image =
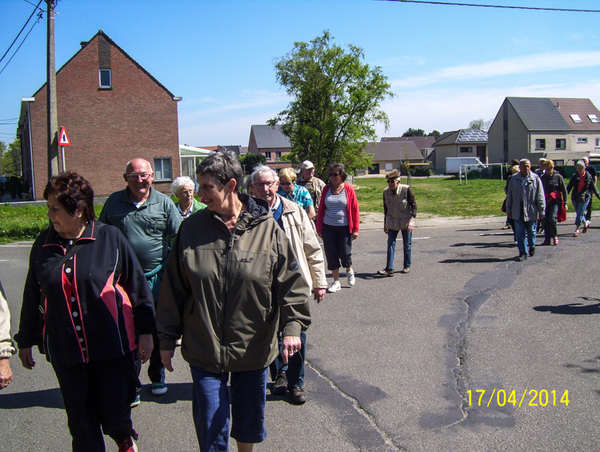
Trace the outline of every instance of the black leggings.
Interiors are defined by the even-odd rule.
[[[328,270],[334,270],[338,269],[342,266],[348,268],[352,266],[352,235],[349,230],[349,226],[331,226],[323,223],[321,234],[327,261]]]

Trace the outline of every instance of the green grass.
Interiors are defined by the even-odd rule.
[[[419,216],[464,217],[489,216],[504,216],[500,209],[504,196],[504,181],[485,179],[470,179],[467,184],[460,185],[457,178],[440,178],[412,179],[412,187],[418,207]],[[10,243],[14,241],[35,239],[41,231],[48,227],[47,210],[46,206],[12,207],[5,205],[0,207],[0,244]],[[370,212],[383,213],[382,200],[382,193],[387,184],[385,178],[355,178],[355,184],[359,207],[362,212]],[[594,196],[593,201],[593,209],[598,211],[600,203]],[[101,210],[103,205],[95,205],[97,215]],[[573,212],[573,207],[569,201],[569,212]],[[403,177],[401,182],[405,183],[407,178]]]

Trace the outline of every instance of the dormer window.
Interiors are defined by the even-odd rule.
[[[589,114],[588,116],[589,120],[593,123],[600,123],[600,121],[597,115],[595,114]]]
[[[579,114],[571,114],[570,116],[574,123],[582,123],[582,119],[580,118]]]
[[[108,89],[112,88],[111,71],[110,69],[100,69],[99,72],[99,87],[102,89]]]

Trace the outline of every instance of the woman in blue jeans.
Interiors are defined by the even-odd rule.
[[[581,232],[586,233],[589,225],[585,217],[587,207],[591,199],[592,190],[598,199],[600,199],[600,194],[596,186],[590,173],[585,170],[585,163],[580,159],[576,164],[576,168],[577,172],[572,176],[567,187],[567,193],[571,193],[571,199],[576,212],[576,218],[575,220],[576,230],[572,236],[578,237]]]
[[[387,263],[386,268],[377,272],[378,276],[394,276],[394,265],[396,238],[401,230],[404,250],[403,268],[402,273],[409,273],[411,264],[411,249],[412,233],[414,226],[414,222],[417,212],[417,207],[412,189],[407,185],[402,185],[400,173],[395,169],[386,176],[388,186],[383,193],[383,202],[385,218],[384,227],[384,232],[388,235],[387,248]]]

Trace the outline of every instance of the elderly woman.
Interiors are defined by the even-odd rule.
[[[554,170],[554,162],[549,159],[544,161],[543,171],[541,178],[544,190],[546,201],[546,210],[544,222],[545,224],[544,230],[545,238],[542,245],[558,245],[557,226],[557,216],[559,211],[564,205],[565,211],[567,208],[567,192],[563,177],[558,172]]]
[[[576,172],[571,178],[567,187],[567,193],[571,193],[571,200],[576,211],[576,217],[575,221],[576,229],[573,236],[578,237],[580,233],[580,229],[583,225],[581,232],[586,233],[589,226],[585,216],[587,207],[591,200],[591,191],[600,199],[600,194],[594,182],[591,174],[586,170],[586,166],[584,160],[579,160],[576,164]]]
[[[197,168],[199,192],[208,207],[182,223],[167,263],[157,308],[157,325],[162,358],[166,368],[171,371],[176,339],[183,335],[181,353],[190,366],[193,382],[193,417],[201,450],[227,450],[229,438],[230,400],[232,421],[231,436],[237,440],[239,452],[252,450],[254,443],[263,441],[266,435],[264,423],[268,366],[279,353],[277,333],[281,321],[283,333],[283,354],[285,362],[301,348],[300,334],[310,323],[308,303],[309,285],[301,270],[292,247],[284,232],[273,218],[267,203],[239,192],[244,171],[232,152],[217,152],[204,160]]]
[[[187,176],[179,176],[172,182],[171,187],[173,193],[178,199],[177,207],[179,212],[183,218],[186,218],[193,213],[206,207],[207,206],[194,198],[194,191],[195,185],[193,180]]]
[[[339,266],[345,266],[349,285],[354,287],[355,281],[355,276],[352,266],[352,241],[358,238],[360,218],[357,199],[351,184],[346,184],[347,174],[343,163],[334,163],[329,168],[329,175],[330,183],[323,188],[317,219],[317,232],[322,238],[327,261],[328,269],[332,271],[333,282],[326,291],[332,293],[341,290],[341,285],[339,281]]]
[[[279,189],[277,193],[281,196],[296,203],[305,210],[310,220],[314,218],[316,214],[312,198],[309,191],[304,187],[296,184],[297,176],[296,172],[291,168],[285,168],[280,170],[279,175],[279,183],[280,181]]]
[[[38,344],[56,373],[68,419],[73,451],[105,451],[103,432],[117,443],[120,451],[135,451],[137,434],[132,425],[130,405],[136,397],[136,387],[139,383],[134,365],[133,351],[138,348],[144,362],[150,357],[153,347],[152,334],[154,327],[153,298],[137,258],[125,237],[115,228],[95,221],[92,186],[77,173],[68,172],[53,178],[48,182],[43,195],[48,204],[49,229],[43,231],[32,246],[29,271],[26,279],[17,340],[21,362],[29,370],[35,366],[31,347]]]

